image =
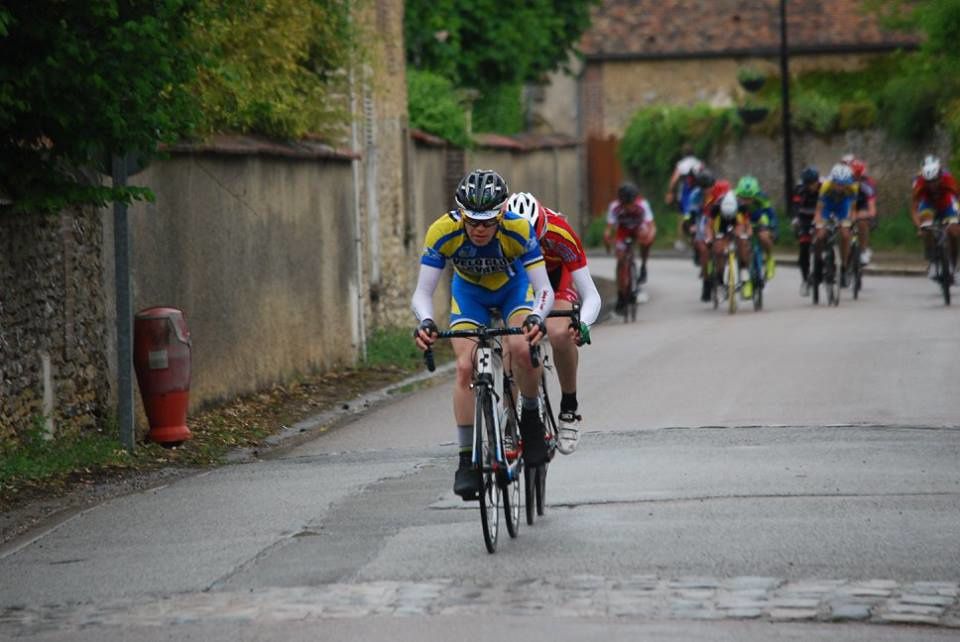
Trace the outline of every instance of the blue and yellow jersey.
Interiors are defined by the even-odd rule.
[[[448,259],[452,262],[456,274],[468,282],[490,290],[499,290],[522,268],[528,269],[544,264],[543,256],[531,224],[526,219],[508,211],[501,219],[496,235],[487,245],[479,246],[473,244],[466,233],[464,221],[458,211],[451,211],[438,218],[427,230],[421,264],[443,269]]]
[[[820,200],[825,203],[837,203],[845,201],[847,199],[855,199],[859,190],[859,185],[855,182],[846,186],[839,185],[835,186],[830,179],[825,179],[821,185],[820,194]]]

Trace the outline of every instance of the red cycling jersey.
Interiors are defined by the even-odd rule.
[[[958,195],[958,186],[955,178],[949,172],[943,171],[938,184],[932,184],[921,176],[915,177],[913,185],[913,205],[923,201],[940,211],[949,209]]]
[[[611,202],[608,208],[607,223],[617,226],[618,234],[623,230],[635,230],[654,221],[653,213],[646,199],[638,196],[634,202],[625,205],[616,200]]]
[[[542,214],[546,223],[546,230],[541,238],[540,243],[546,266],[557,299],[577,302],[579,298],[573,286],[572,272],[587,266],[587,259],[581,241],[564,216],[541,205]]]

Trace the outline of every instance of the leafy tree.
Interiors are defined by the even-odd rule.
[[[411,126],[432,133],[460,146],[469,146],[469,139],[466,129],[466,114],[463,106],[457,98],[456,90],[450,81],[442,76],[431,72],[407,69],[408,100]]]
[[[566,62],[576,42],[589,25],[589,9],[600,0],[406,0],[405,5],[405,36],[408,61],[416,66],[429,69],[445,76],[460,86],[482,88],[495,85],[537,81],[544,73],[557,69]]]
[[[512,131],[522,122],[520,98],[517,88],[524,83],[540,81],[545,73],[561,68],[575,51],[575,44],[589,25],[589,10],[600,0],[406,0],[405,5],[405,41],[408,64],[439,74],[461,88],[475,88],[481,92],[477,106],[478,128]]]
[[[349,66],[355,42],[348,0],[200,0],[193,35],[194,45],[205,62],[190,89],[198,96],[204,116],[201,131],[255,132],[283,138],[296,138],[311,135],[328,139],[341,137],[348,121],[347,80],[345,69]]]
[[[924,37],[919,51],[902,57],[900,73],[890,79],[881,94],[879,116],[886,129],[894,136],[903,140],[921,141],[929,137],[939,123],[944,123],[953,134],[955,148],[960,147],[960,122],[956,108],[960,95],[960,81],[952,71],[960,61],[960,50],[955,46],[960,39],[960,0],[928,0],[924,2],[907,2],[903,0],[868,0],[866,6],[877,13],[888,27],[923,33]]]
[[[72,202],[104,203],[111,199],[148,198],[149,191],[135,188],[116,190],[101,186],[81,175],[81,167],[102,165],[111,152],[137,151],[150,154],[160,142],[173,140],[191,128],[197,113],[185,88],[197,64],[187,43],[194,0],[6,0],[0,8],[0,190],[13,200],[15,210],[53,210]]]

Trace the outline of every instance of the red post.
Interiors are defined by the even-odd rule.
[[[165,445],[176,445],[192,437],[186,423],[190,382],[191,354],[190,335],[181,311],[174,308],[156,307],[140,311],[135,315],[134,332],[134,365],[145,409],[150,426],[147,439]]]

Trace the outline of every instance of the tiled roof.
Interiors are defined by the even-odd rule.
[[[694,57],[739,54],[768,55],[780,48],[779,0],[605,0],[592,11],[592,25],[581,40],[581,50],[590,58]],[[787,0],[788,41],[791,52],[838,51],[874,51],[916,45],[918,37],[902,33],[882,30],[875,15],[864,11],[861,0]]]

